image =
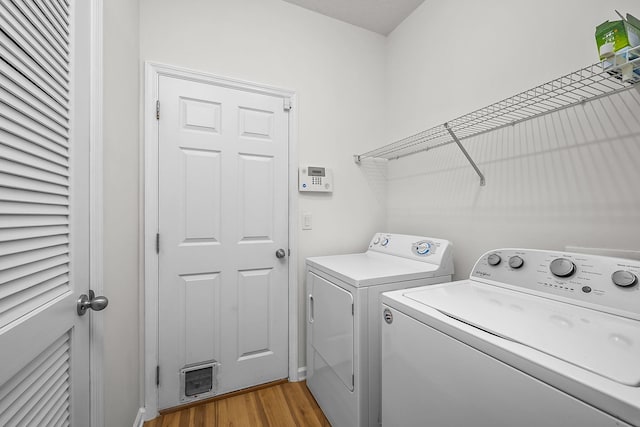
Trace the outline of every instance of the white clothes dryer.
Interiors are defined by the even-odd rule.
[[[380,296],[382,292],[451,281],[453,272],[452,245],[449,241],[433,238],[395,234],[377,233],[372,239],[366,252],[362,253],[308,258],[306,279],[307,293],[307,386],[332,425],[339,427],[362,427],[379,426],[380,422]]]
[[[469,279],[442,285],[391,292],[382,296],[382,417],[384,426],[493,427],[524,427],[557,426],[603,427],[640,426],[640,262],[600,256],[525,249],[501,249],[484,254],[476,263]]]

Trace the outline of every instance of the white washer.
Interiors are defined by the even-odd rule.
[[[365,253],[307,258],[307,385],[330,422],[337,427],[361,427],[378,426],[380,422],[380,327],[379,320],[381,292],[450,281],[453,273],[452,244],[446,240],[424,237],[381,233],[377,233],[372,239]]]
[[[497,427],[581,426],[586,427],[640,426],[640,262],[599,256],[524,249],[501,249],[484,254],[474,266],[470,279],[447,284],[388,293],[382,296],[382,418],[384,426]]]

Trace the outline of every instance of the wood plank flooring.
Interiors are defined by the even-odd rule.
[[[230,396],[162,415],[144,424],[145,427],[268,427],[274,426],[281,427],[331,427],[315,400],[307,388],[305,382],[286,382],[269,387]]]

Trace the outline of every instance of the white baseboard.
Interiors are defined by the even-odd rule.
[[[307,370],[306,366],[304,367],[299,367],[298,370],[297,381],[301,381],[306,380],[306,376]]]
[[[144,419],[145,409],[143,408],[139,408],[137,415],[133,424],[133,427],[143,427],[144,423]]]

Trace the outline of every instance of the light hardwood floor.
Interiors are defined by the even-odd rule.
[[[162,415],[144,424],[145,427],[265,427],[269,426],[286,427],[330,427],[329,423],[306,386],[305,382],[286,382],[245,393],[230,396]]]

